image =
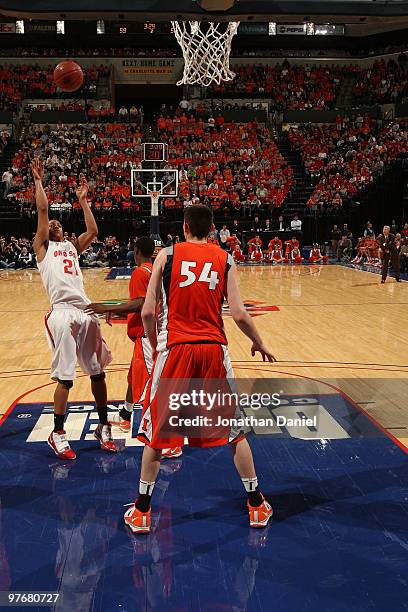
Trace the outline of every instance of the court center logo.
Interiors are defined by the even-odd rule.
[[[269,305],[262,301],[248,300],[244,300],[244,305],[248,313],[251,317],[255,317],[267,314],[267,313],[279,311],[279,307],[274,305]],[[227,317],[231,315],[229,307],[227,303],[223,305],[222,314]]]
[[[274,436],[307,440],[320,440],[323,444],[325,440],[334,440],[365,437],[376,437],[383,434],[345,398],[338,394],[310,396],[279,396],[279,407],[272,403],[259,409],[244,408],[243,413],[251,422],[247,431],[256,436]],[[20,419],[20,423],[27,423],[26,414],[36,421],[26,431],[26,426],[20,431],[27,443],[45,443],[53,426],[53,409],[51,404],[24,404],[16,407],[16,412],[9,417],[10,425],[24,413],[24,418]],[[73,442],[77,441],[95,443],[93,434],[98,422],[98,415],[93,403],[70,403],[65,423],[68,439]],[[122,448],[140,446],[144,445],[136,437],[141,417],[141,410],[135,410],[132,415],[131,431],[124,433],[117,429],[114,433],[115,439],[122,440]],[[119,401],[108,404],[109,414],[115,413],[123,406]],[[261,420],[272,418],[273,422]]]
[[[267,314],[273,312],[279,311],[279,307],[274,305],[269,305],[262,301],[248,300],[244,300],[244,305],[247,311],[251,317],[255,317]],[[113,324],[123,324],[127,323],[127,316],[117,315],[109,321]],[[225,317],[230,317],[231,315],[228,304],[224,303],[222,310],[222,315]],[[104,303],[109,305],[114,304],[118,304],[126,300],[125,298],[122,300],[117,300],[105,301]]]

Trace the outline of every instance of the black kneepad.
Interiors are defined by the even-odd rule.
[[[97,382],[101,381],[105,379],[105,372],[102,372],[102,373],[95,375],[91,375],[90,377],[91,381],[96,382]]]
[[[69,380],[65,380],[57,379],[59,383],[63,386],[68,390],[70,390],[73,386],[73,381]]]

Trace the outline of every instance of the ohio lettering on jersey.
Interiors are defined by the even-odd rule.
[[[65,249],[64,251],[60,250],[54,250],[53,255],[54,253],[54,257],[70,257],[76,259],[78,259],[77,252],[72,250],[66,251]]]
[[[55,258],[56,257],[61,257],[65,258],[63,262],[64,266],[64,274],[74,274],[78,277],[78,271],[79,265],[77,264],[78,258],[77,252],[73,250],[65,251],[67,250],[54,250],[53,254]]]
[[[51,305],[62,303],[69,304],[82,308],[91,302],[85,292],[82,273],[79,264],[77,251],[73,244],[67,241],[61,242],[57,242],[49,241],[46,254],[43,260],[37,263],[43,283],[48,295]]]

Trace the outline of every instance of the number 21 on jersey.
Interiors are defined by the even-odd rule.
[[[207,282],[210,290],[214,290],[219,282],[218,274],[216,270],[211,270],[212,262],[205,262],[201,272],[198,277],[198,271],[193,269],[197,267],[197,262],[185,261],[181,261],[181,267],[180,274],[187,278],[179,283],[179,287],[186,287],[191,285],[198,280],[198,282]]]
[[[67,274],[74,275],[78,276],[78,271],[77,269],[74,261],[69,259],[65,259],[63,260],[64,268],[64,273]]]

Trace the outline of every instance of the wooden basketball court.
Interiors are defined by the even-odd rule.
[[[263,378],[289,378],[302,384],[302,393],[308,383],[314,391],[317,385],[327,393],[343,391],[404,446],[408,446],[408,414],[405,408],[408,391],[408,332],[406,326],[406,316],[408,301],[408,284],[388,279],[386,285],[380,285],[378,275],[338,266],[255,267],[240,268],[239,277],[243,300],[254,307],[255,321],[278,361],[274,364],[265,364],[250,357],[249,344],[227,314],[225,322],[236,377]],[[49,377],[50,355],[44,333],[43,318],[48,309],[48,302],[37,271],[0,273],[0,336],[1,340],[0,369],[1,415],[17,402],[51,402],[54,386]],[[126,374],[132,350],[124,325],[103,325],[103,331],[114,357],[107,379],[110,400],[123,400],[126,388]],[[84,271],[86,291],[92,300],[127,299],[128,280],[105,281],[106,270]],[[87,377],[78,377],[69,400],[89,400],[91,396]]]

